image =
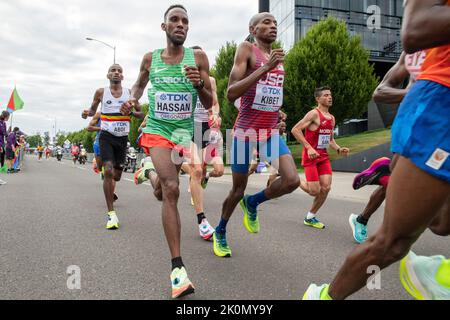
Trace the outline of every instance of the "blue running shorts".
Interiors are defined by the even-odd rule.
[[[266,161],[270,163],[274,160],[291,153],[284,140],[278,134],[274,134],[266,141],[261,141],[257,142],[240,140],[235,137],[232,144],[231,151],[231,168],[233,173],[247,174],[255,149],[258,153],[260,161]]]
[[[400,107],[392,128],[392,152],[399,154],[413,162],[416,166],[439,179],[443,180],[450,183],[450,88],[431,81],[419,80],[405,97]]]

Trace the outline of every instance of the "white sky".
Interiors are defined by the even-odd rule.
[[[242,42],[248,34],[248,21],[258,10],[258,0],[181,0],[177,1],[165,0],[154,1],[130,0],[126,1],[106,0],[16,0],[0,2],[0,54],[0,111],[5,109],[15,84],[25,105],[23,110],[14,113],[13,124],[29,135],[49,131],[53,137],[55,119],[57,130],[69,132],[77,131],[87,126],[87,120],[81,120],[81,111],[90,106],[96,88],[108,86],[106,73],[113,60],[113,50],[97,42],[84,40],[89,37],[101,40],[117,47],[117,61],[124,69],[125,80],[122,84],[126,87],[131,87],[136,80],[140,63],[144,54],[149,51],[166,46],[165,34],[160,28],[165,10],[172,4],[181,3],[187,8],[190,19],[190,29],[185,46],[200,45],[206,51],[212,66],[219,49],[228,41]],[[145,92],[142,102],[147,101]]]

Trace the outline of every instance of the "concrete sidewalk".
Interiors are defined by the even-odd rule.
[[[372,193],[378,186],[368,186],[356,191],[352,189],[353,180],[356,174],[352,173],[335,172],[333,175],[332,189],[329,195],[329,198],[342,200],[346,200],[354,202],[363,203],[363,204],[368,202]],[[269,174],[265,173],[261,174],[253,174],[249,179],[248,186],[259,189],[265,189]],[[231,171],[229,167],[225,167],[225,176],[217,179],[212,178],[210,182],[231,185],[232,181],[231,178]],[[295,192],[305,195],[305,194],[300,188]],[[306,180],[304,174],[300,174],[301,179]]]

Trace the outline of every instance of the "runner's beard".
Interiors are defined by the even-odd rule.
[[[168,33],[166,31],[167,36],[172,43],[177,46],[183,46],[186,40],[186,38],[181,40],[176,38],[172,36]]]

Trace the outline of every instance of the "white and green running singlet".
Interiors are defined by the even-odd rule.
[[[161,55],[164,49],[160,49],[153,52],[149,78],[151,83],[151,87],[148,92],[149,100],[149,114],[146,128],[142,132],[162,136],[178,145],[181,144],[186,145],[191,141],[193,134],[193,115],[198,97],[198,93],[189,80],[185,77],[184,66],[196,66],[194,53],[194,49],[184,48],[184,57],[181,63],[176,65],[170,65],[161,60]]]

